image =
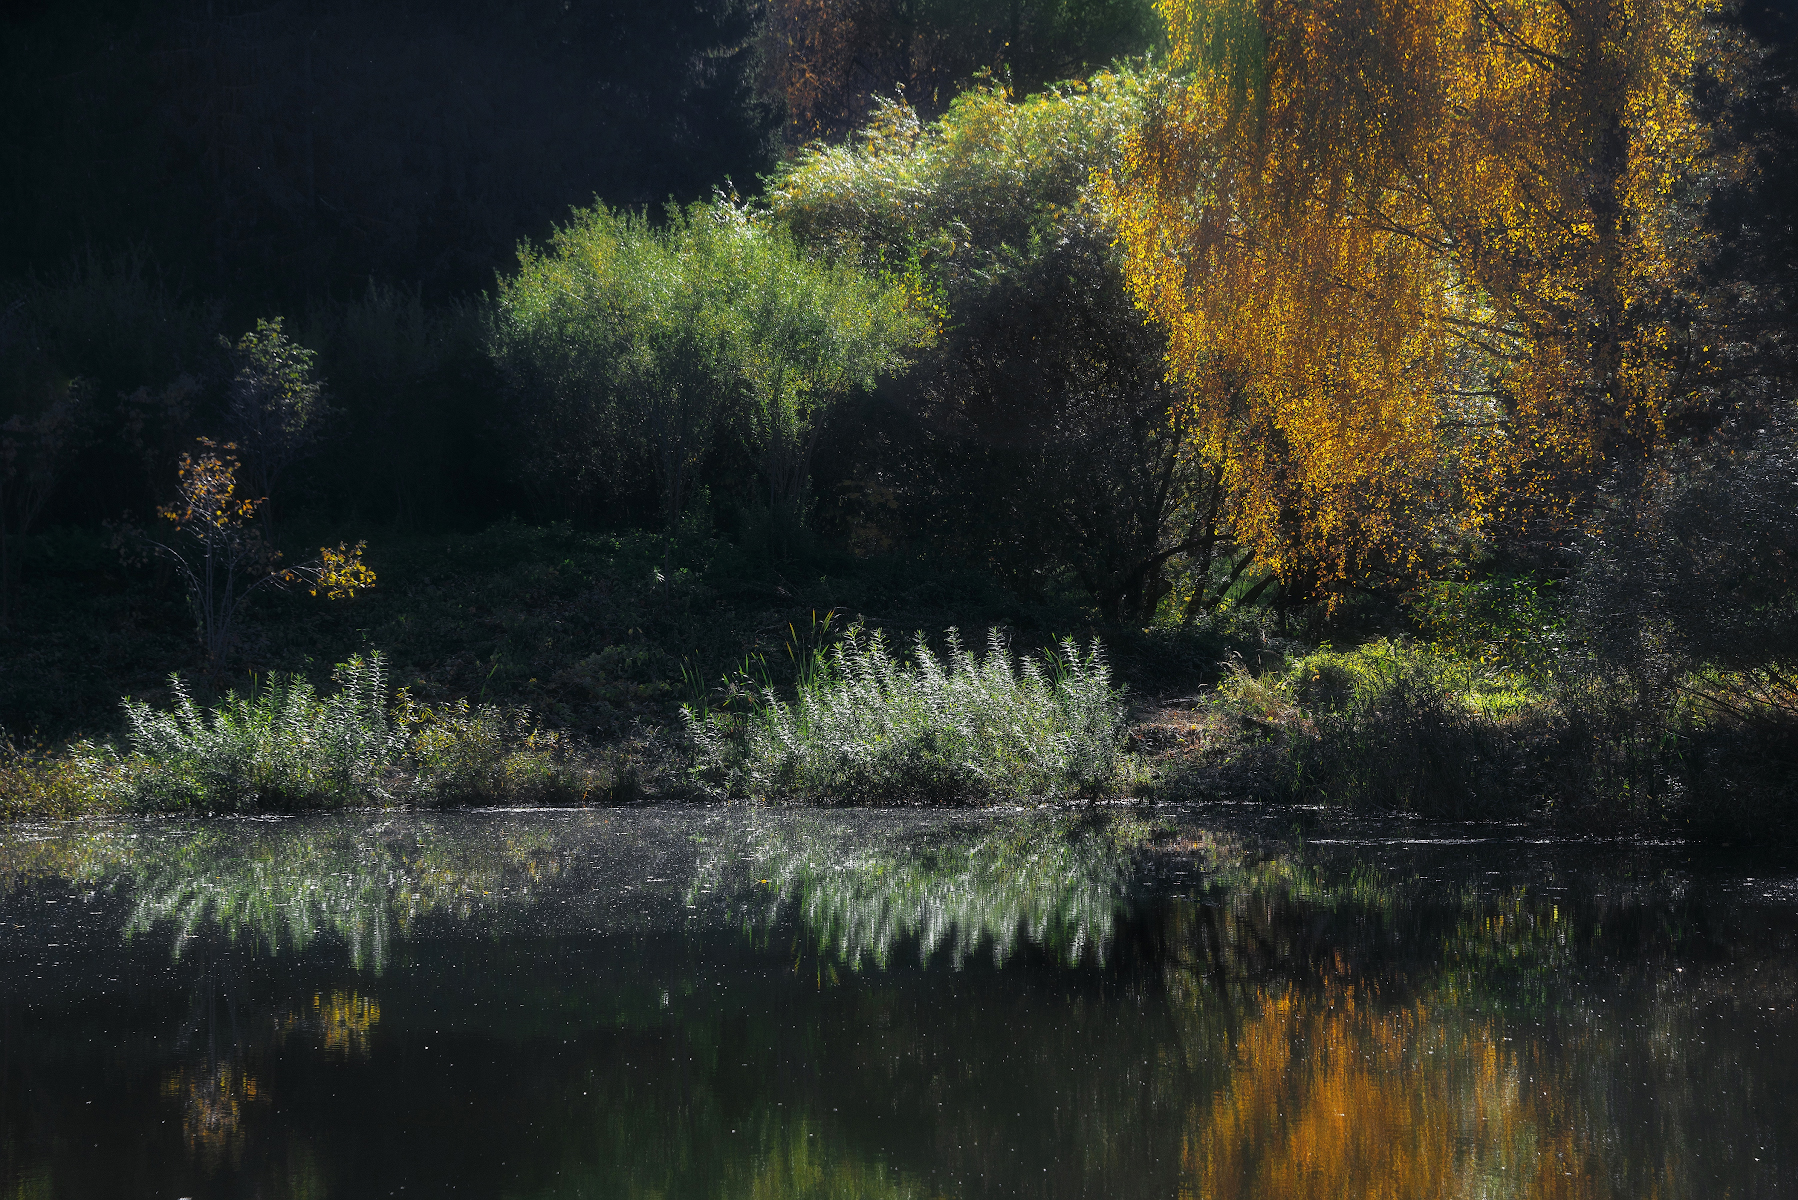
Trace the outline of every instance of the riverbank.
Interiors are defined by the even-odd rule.
[[[771,792],[766,771],[755,798],[902,803],[1059,795],[1143,800],[1238,799],[1525,822],[1583,830],[1726,838],[1791,836],[1798,789],[1793,722],[1773,706],[1730,712],[1685,693],[1658,702],[1627,681],[1472,663],[1389,622],[1340,651],[1282,638],[1266,614],[1226,615],[1198,628],[1126,630],[1096,626],[1073,598],[1020,597],[979,577],[843,556],[772,568],[720,539],[694,539],[672,549],[653,536],[502,524],[475,534],[373,538],[369,555],[380,585],[344,604],[293,594],[262,597],[228,670],[208,672],[172,582],[122,565],[98,540],[60,534],[35,545],[18,629],[32,631],[0,673],[0,718],[10,739],[0,766],[0,811],[14,818],[122,809],[208,810],[223,793],[244,798],[228,806],[286,808],[355,803],[431,806],[468,803],[619,804],[747,797],[754,791],[706,765],[681,710],[739,718],[762,688],[788,698],[850,625],[887,635],[901,660],[915,631],[927,631],[939,653],[951,628],[977,646],[996,628],[1020,662],[1067,639],[1104,648],[1108,685],[1122,688],[1114,748],[1084,758],[1064,786],[1035,766],[1038,750],[995,751],[995,770],[1024,772],[983,786],[978,775],[911,789],[919,757],[888,756],[847,795],[815,761],[806,787]],[[382,655],[380,721],[358,733],[361,758],[310,752],[342,716],[342,664]],[[315,706],[279,736],[251,710],[291,711],[298,686]],[[839,726],[832,755],[854,750]],[[1007,709],[1027,724],[1038,708]],[[238,730],[233,743],[209,709]]]

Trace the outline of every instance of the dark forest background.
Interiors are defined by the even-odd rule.
[[[602,513],[560,513],[531,485],[481,341],[481,299],[515,263],[521,240],[543,241],[574,207],[597,202],[651,213],[730,190],[754,196],[763,174],[810,137],[841,137],[866,117],[876,95],[903,94],[927,120],[977,77],[1007,80],[1020,94],[1125,56],[1152,53],[1158,26],[1147,0],[868,0],[830,5],[802,0],[671,0],[665,3],[544,0],[253,0],[11,0],[0,19],[0,419],[33,417],[62,395],[81,401],[79,444],[54,455],[57,479],[12,491],[11,534],[111,519],[164,499],[169,463],[218,410],[228,369],[218,341],[280,314],[328,384],[335,424],[287,499],[328,518],[456,526],[511,515],[629,521],[650,499]]]
[[[901,95],[928,121],[970,83],[996,78],[1019,95],[1121,58],[1155,54],[1159,25],[1147,0],[675,0],[654,4],[577,0],[275,0],[10,0],[0,18],[0,424],[15,417],[64,446],[20,445],[3,513],[11,536],[143,513],[167,496],[169,464],[194,435],[214,428],[230,370],[224,345],[264,317],[285,316],[288,333],[316,353],[333,420],[283,504],[317,511],[322,519],[465,526],[507,516],[643,524],[654,496],[616,496],[605,511],[562,509],[556,489],[537,486],[483,340],[484,301],[526,240],[541,243],[577,207],[597,202],[650,213],[731,190],[753,197],[765,173],[811,138],[840,140],[865,121],[877,95]],[[1782,345],[1798,305],[1798,140],[1789,93],[1798,69],[1793,11],[1779,0],[1751,0],[1726,18],[1752,33],[1763,57],[1752,84],[1710,98],[1729,136],[1750,147],[1759,168],[1710,201],[1718,277],[1755,282],[1755,316]],[[864,514],[829,511],[850,473],[866,473],[867,436],[891,439],[880,415],[920,408],[919,399],[864,411],[860,431],[830,430],[816,467],[817,522],[847,530]],[[39,419],[60,398],[80,410],[60,434]],[[26,460],[56,466],[27,479]],[[904,386],[928,389],[928,372]]]

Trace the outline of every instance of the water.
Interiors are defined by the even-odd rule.
[[[1798,1190],[1798,875],[1676,845],[1568,844],[1471,827],[1430,828],[1221,807],[1145,814],[951,814],[658,810],[317,817],[213,822],[140,821],[0,830],[0,1197],[1134,1197],[1752,1197]]]

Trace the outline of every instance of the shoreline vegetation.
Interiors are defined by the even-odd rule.
[[[370,804],[963,804],[1225,798],[1737,841],[1798,836],[1798,224],[1798,24],[1768,0],[1563,0],[1420,0],[1375,21],[1352,0],[963,0],[958,4],[705,0],[673,25],[660,5],[373,1],[349,21],[327,0],[170,16],[145,0],[71,0],[0,15],[0,88],[23,116],[0,132],[21,184],[0,197],[0,820],[118,811],[249,812]]]
[[[1641,679],[1574,670],[1554,656],[1569,634],[1538,595],[1460,597],[1457,612],[1382,633],[1370,628],[1347,650],[1278,634],[1279,614],[1243,606],[1185,628],[1105,629],[1082,623],[1076,603],[1027,604],[984,580],[836,559],[810,590],[744,564],[727,541],[667,545],[653,535],[587,535],[562,527],[503,526],[392,557],[381,586],[343,607],[273,596],[305,619],[264,621],[263,655],[299,668],[238,681],[208,674],[203,656],[120,705],[113,734],[78,736],[84,705],[67,706],[58,743],[6,744],[0,764],[0,811],[12,821],[120,812],[247,813],[359,805],[622,804],[653,802],[945,805],[1230,799],[1530,823],[1572,831],[1778,840],[1790,837],[1792,716],[1750,678],[1701,671],[1657,697]],[[146,676],[157,653],[180,646],[126,631],[155,616],[158,593],[73,538],[44,545],[46,576],[61,565],[67,593],[47,578],[45,600],[67,611],[53,648],[17,660],[5,686],[63,689],[71,650],[111,664],[94,681]],[[331,668],[307,662],[304,647],[360,645]],[[956,619],[988,628],[980,650],[963,646]],[[1417,621],[1419,606],[1367,618]],[[116,572],[117,590],[91,587],[101,571]],[[890,614],[850,623],[851,610]]]

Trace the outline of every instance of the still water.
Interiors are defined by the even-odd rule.
[[[336,815],[275,820],[141,821],[0,829],[0,1197],[1064,1197],[1755,1197],[1798,1193],[1798,881],[1784,866],[1680,846],[1549,842],[1518,831],[1333,820],[1322,815],[1226,807],[1125,813],[859,813],[713,809]]]

